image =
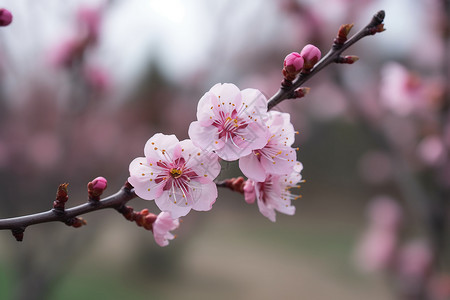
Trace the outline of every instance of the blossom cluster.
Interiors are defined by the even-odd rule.
[[[296,212],[290,201],[298,197],[291,194],[290,189],[297,187],[301,179],[302,164],[297,161],[296,148],[292,147],[296,133],[291,123],[289,114],[267,110],[267,98],[258,90],[249,88],[241,90],[233,84],[219,84],[213,86],[199,101],[197,111],[197,120],[190,124],[188,132],[190,139],[179,141],[175,135],[154,134],[144,146],[144,157],[138,157],[132,161],[129,168],[130,174],[128,182],[133,185],[138,196],[147,200],[153,200],[166,217],[171,216],[174,226],[167,226],[167,233],[178,226],[178,218],[185,216],[192,210],[201,211],[209,211],[217,198],[217,187],[214,181],[221,171],[220,160],[229,161],[239,160],[239,167],[247,179],[244,189],[245,199],[249,204],[256,202],[261,213],[273,222],[275,221],[275,211],[290,215]],[[164,243],[158,243],[162,246],[168,244],[166,239]],[[164,232],[158,234],[164,236]]]

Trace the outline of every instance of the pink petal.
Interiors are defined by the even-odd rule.
[[[209,211],[212,207],[216,200],[218,195],[216,183],[212,182],[211,183],[198,185],[198,189],[196,188],[197,193],[194,194],[195,196],[196,201],[193,206],[193,209],[199,211]]]
[[[183,149],[182,154],[186,162],[186,168],[189,168],[203,179],[208,181],[205,182],[210,182],[216,178],[219,174],[221,169],[220,163],[218,161],[218,157],[215,153],[211,152],[204,151],[199,148],[195,146],[191,140],[184,140],[179,143]]]
[[[227,83],[222,84],[218,83],[211,88],[210,91],[216,95],[219,101],[219,104],[224,103],[228,103],[230,102],[236,105],[236,107],[240,107],[242,101],[241,92],[238,87],[233,84]]]
[[[281,175],[288,174],[292,173],[294,166],[296,162],[296,153],[295,149],[285,147],[281,150],[281,154],[278,155],[273,158],[273,161],[265,157],[261,157],[261,164],[264,169],[266,173]]]
[[[217,128],[211,125],[206,127],[201,125],[199,121],[195,121],[190,124],[188,132],[190,138],[196,146],[209,151],[214,151],[212,150],[217,149],[218,145],[224,146],[222,142],[218,139],[218,133]]]
[[[204,126],[212,124],[213,120],[212,119],[210,119],[215,117],[215,113],[214,113],[217,108],[212,104],[217,102],[217,96],[210,92],[207,92],[199,101],[197,108],[197,118],[201,123]]]
[[[258,182],[263,182],[266,178],[266,173],[259,160],[257,155],[255,155],[252,151],[252,153],[239,159],[239,167],[244,175],[250,179],[251,179]]]
[[[256,118],[260,120],[265,120],[267,117],[267,99],[259,90],[255,89],[245,89],[241,91],[242,98],[242,102],[249,107],[245,109],[246,114]]]
[[[286,113],[283,113],[275,111],[269,111],[269,117],[266,123],[269,128],[270,133],[276,137],[276,140],[282,142],[282,145],[290,146],[294,143],[295,137],[295,131],[291,122],[290,121],[290,114]]]
[[[257,203],[259,210],[263,216],[267,217],[270,221],[275,222],[276,220],[276,214],[273,208],[269,206],[265,203],[262,200],[262,196],[260,193],[258,188],[256,188],[256,193]]]
[[[161,196],[155,199],[155,202],[159,209],[162,211],[171,213],[172,218],[178,218],[187,215],[191,209],[191,205],[185,205],[185,202],[180,199],[176,204],[172,201],[171,197],[169,197],[169,193],[168,191],[164,191],[161,195]]]
[[[135,189],[136,194],[143,199],[148,200],[152,200],[160,196],[163,190],[164,184],[156,184],[154,180],[158,174],[156,170],[154,170],[147,162],[147,158],[140,157],[133,160],[130,164],[129,168],[130,176],[128,179],[128,181]]]
[[[244,193],[245,201],[249,204],[253,204],[256,198],[255,187],[255,182],[251,181],[253,180],[248,180],[245,182],[244,189]]]
[[[163,150],[164,150],[170,153],[172,152],[174,147],[178,144],[179,140],[177,139],[175,135],[166,135],[159,133],[157,133],[150,138],[145,145],[144,149],[144,153],[146,157],[149,162],[155,162],[160,160],[167,161],[167,157],[163,154]]]

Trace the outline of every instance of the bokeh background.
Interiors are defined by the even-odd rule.
[[[304,164],[302,198],[296,201],[296,216],[278,215],[276,224],[263,217],[255,205],[248,205],[240,194],[222,189],[210,213],[190,212],[176,232],[178,237],[165,249],[155,244],[151,233],[135,226],[114,211],[100,211],[84,216],[89,225],[76,230],[61,224],[43,224],[26,229],[24,241],[18,244],[7,230],[0,233],[0,299],[347,299],[450,299],[450,271],[448,232],[450,172],[449,78],[449,1],[443,0],[315,0],[281,0],[265,1],[239,0],[89,0],[0,1],[0,6],[13,12],[14,22],[0,31],[0,219],[50,209],[58,184],[69,181],[69,207],[86,202],[86,183],[99,175],[108,178],[107,196],[119,189],[128,177],[128,164],[143,153],[144,142],[155,133],[176,134],[180,140],[186,138],[188,126],[195,118],[197,100],[217,82],[231,82],[242,88],[258,88],[269,97],[280,87],[283,57],[311,42],[326,53],[341,24],[355,23],[354,32],[363,27],[378,10],[385,9],[387,31],[362,40],[345,53],[361,57],[355,65],[331,65],[306,84],[312,89],[305,99],[283,102],[276,109],[291,113],[294,126],[299,132],[295,145],[300,148],[298,159]],[[237,163],[224,163],[221,178],[239,175]],[[145,208],[158,212],[153,202],[136,199],[129,203],[136,209]]]

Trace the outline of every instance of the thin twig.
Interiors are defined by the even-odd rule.
[[[12,218],[0,219],[0,230],[12,230],[14,236],[23,233],[27,226],[43,223],[59,221],[70,225],[71,220],[81,215],[95,211],[108,208],[113,208],[118,209],[132,199],[137,197],[130,185],[125,185],[116,193],[110,196],[106,197],[95,203],[90,202],[71,208],[67,209],[62,212],[54,209],[44,212]]]
[[[292,98],[295,98],[294,93],[296,89],[302,85],[317,73],[331,63],[336,62],[343,52],[344,51],[361,39],[369,35],[373,35],[384,30],[381,26],[385,16],[385,12],[382,10],[373,16],[371,22],[345,42],[343,43],[334,43],[328,53],[307,73],[301,73],[297,79],[293,81],[291,86],[287,87],[283,86],[279,89],[277,93],[268,100],[268,110],[270,110],[284,100]]]

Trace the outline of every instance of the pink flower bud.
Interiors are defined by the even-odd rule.
[[[88,183],[87,187],[88,189],[89,199],[95,201],[99,201],[101,196],[103,192],[107,187],[107,180],[103,177],[98,177],[93,180],[93,181]]]
[[[307,44],[302,50],[300,54],[303,58],[304,60],[304,69],[307,70],[311,69],[320,59],[321,57],[321,53],[319,49],[315,46],[310,44]]]
[[[0,26],[8,26],[12,21],[13,17],[10,11],[7,10],[3,8],[1,8],[0,11]]]
[[[300,56],[300,54],[296,52],[291,52],[293,53],[288,54],[285,59],[284,62],[284,67],[282,71],[283,77],[284,75],[286,85],[289,85],[295,78],[300,72],[303,66],[304,62],[302,56]]]
[[[284,66],[288,72],[293,73],[299,73],[301,69],[302,69],[304,64],[304,60],[302,56],[298,53],[297,52],[293,52],[289,54],[285,58],[284,62]]]

